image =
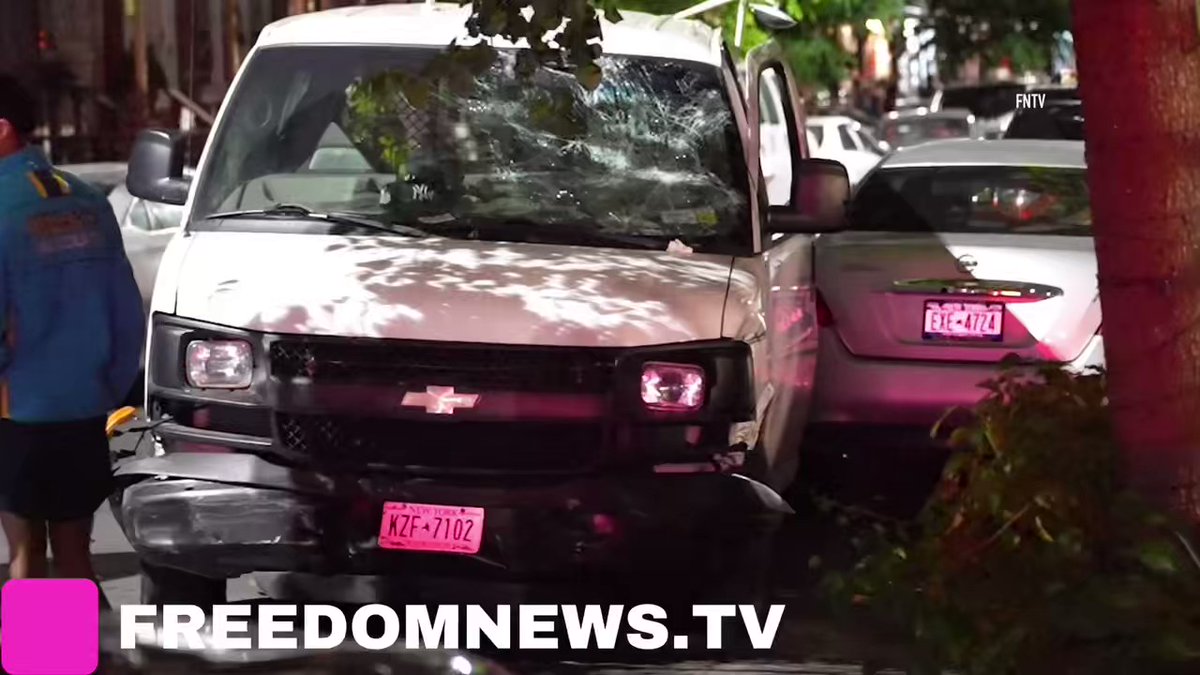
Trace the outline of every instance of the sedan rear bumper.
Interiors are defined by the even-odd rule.
[[[127,484],[120,501],[121,523],[133,547],[146,562],[216,578],[228,578],[255,571],[305,572],[327,575],[384,575],[458,577],[500,581],[555,578],[577,579],[583,574],[645,575],[652,572],[712,574],[728,569],[731,554],[772,535],[789,508],[775,491],[736,474],[633,475],[542,479],[434,481],[387,477],[346,477],[288,469],[251,455],[181,453],[126,462],[116,472]],[[383,550],[376,544],[386,501],[481,507],[485,509],[483,545],[475,556]]]
[[[810,419],[815,423],[919,426],[928,429],[952,408],[973,406],[987,394],[981,385],[999,374],[998,364],[901,360],[864,358],[852,355],[834,330],[821,329],[813,409]],[[1103,341],[1098,335],[1090,341],[1079,359],[1065,367],[1075,370],[1104,363]]]

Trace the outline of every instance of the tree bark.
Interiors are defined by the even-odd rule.
[[[134,23],[133,58],[135,73],[136,90],[142,104],[149,106],[150,80],[148,56],[148,39],[145,8],[140,0],[131,5],[134,13],[133,18]]]
[[[1129,480],[1147,496],[1200,524],[1196,475],[1200,464],[1200,41],[1195,0],[1073,0],[1080,86],[1086,112],[1086,142],[1113,422],[1126,456]]]
[[[239,0],[225,0],[225,30],[227,58],[226,82],[231,82],[236,75],[241,64],[242,55],[242,25]]]

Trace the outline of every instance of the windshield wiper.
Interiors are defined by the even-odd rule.
[[[469,220],[455,224],[470,229],[479,238],[491,238],[512,237],[521,242],[527,242],[531,239],[536,243],[540,242],[584,246],[592,245],[641,248],[646,249],[664,249],[666,245],[666,237],[630,235],[566,225],[554,225],[517,218],[492,220]]]
[[[323,221],[330,223],[355,226],[366,229],[413,237],[423,238],[431,236],[429,232],[413,227],[396,223],[387,223],[361,214],[334,212],[324,213],[314,211],[302,205],[294,204],[278,204],[270,208],[234,211],[213,214],[206,216],[204,220],[265,217],[270,218],[292,218]]]

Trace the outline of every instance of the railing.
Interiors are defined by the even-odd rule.
[[[33,142],[43,147],[53,162],[63,164],[127,160],[137,133],[147,126],[179,127],[185,110],[193,118],[189,128],[184,129],[190,137],[188,162],[194,165],[214,122],[214,115],[178,89],[169,89],[165,92],[172,102],[171,109],[150,118],[119,103],[103,93],[83,88],[73,88],[59,92],[38,91],[44,122],[35,132]]]

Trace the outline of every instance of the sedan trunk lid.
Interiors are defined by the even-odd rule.
[[[819,237],[816,260],[818,286],[832,314],[837,333],[851,353],[865,357],[954,362],[996,362],[1013,353],[1028,361],[1063,363],[1078,358],[1101,325],[1093,240],[1089,237],[1018,234],[853,232]]]

